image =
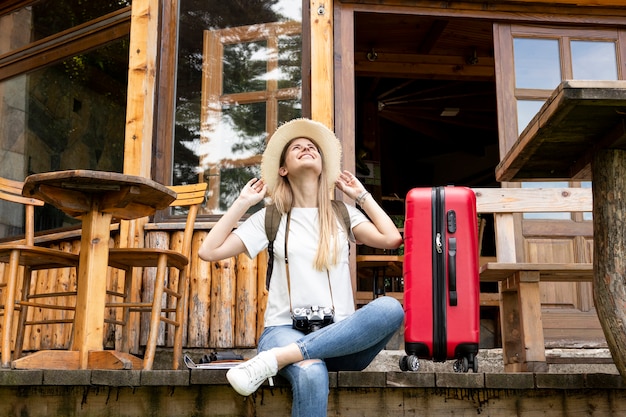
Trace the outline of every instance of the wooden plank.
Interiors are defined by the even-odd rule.
[[[310,4],[310,18],[311,76],[311,91],[324,93],[311,95],[311,118],[321,122],[330,128],[334,129],[334,95],[333,58],[334,54],[333,35],[333,2],[314,0]]]
[[[197,256],[192,256],[191,260],[189,284],[189,292],[187,328],[187,343],[183,343],[183,346],[196,347],[208,347],[207,343],[209,339],[211,294],[211,264],[201,259]],[[197,254],[200,247],[208,232],[203,231],[194,233],[192,241],[191,254]]]
[[[257,298],[257,264],[256,259],[251,259],[245,254],[240,254],[237,258],[237,262],[235,326],[234,341],[236,347],[243,347],[252,348],[256,346]]]
[[[535,282],[523,282],[531,279],[526,280],[520,279],[519,287],[520,327],[522,331],[523,343],[525,350],[525,371],[541,372],[548,371],[546,363],[544,341],[544,336],[542,322],[540,291],[537,272],[533,271],[528,274],[534,275]],[[521,276],[526,273],[520,273]]]
[[[481,266],[480,271],[480,280],[483,282],[497,282],[505,280],[517,272],[524,271],[535,271],[539,273],[541,282],[591,282],[593,279],[593,264],[589,263],[512,263],[490,262]]]
[[[268,262],[268,254],[267,250],[263,250],[257,257],[257,310],[256,339],[257,343],[264,329],[264,315],[266,310],[268,293],[266,286],[266,277]]]
[[[503,282],[500,293],[501,297],[500,312],[501,332],[503,351],[503,362],[505,371],[510,372],[518,372],[523,371],[522,367],[525,360],[525,352],[522,343],[522,332],[520,320],[520,314],[519,297],[517,291],[505,290]]]
[[[561,211],[572,212],[592,212],[592,190],[588,188],[472,188],[476,195],[477,213],[509,213],[522,212],[526,213],[541,212],[557,212]]]
[[[235,301],[236,277],[236,261],[234,257],[218,261],[212,262],[211,283],[211,297],[210,316],[211,326],[209,336],[209,346],[213,348],[232,348],[234,345]]]

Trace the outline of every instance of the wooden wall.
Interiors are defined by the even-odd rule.
[[[203,261],[194,255],[191,264],[186,313],[187,321],[183,347],[188,348],[255,348],[263,325],[264,308],[266,299],[265,276],[267,265],[267,254],[263,251],[256,259],[250,259],[245,255],[213,263]],[[49,324],[28,326],[26,331],[24,351],[44,349],[67,349],[71,342],[72,324]],[[38,293],[76,290],[76,273],[69,268],[57,271],[40,271],[34,274],[33,280]],[[146,231],[146,246],[176,249],[182,242],[182,231]],[[148,314],[135,313],[131,319],[134,332],[132,353],[141,353],[146,341],[149,322]],[[144,300],[151,299],[154,267],[137,274],[138,283],[136,296]],[[121,327],[107,322],[104,333],[105,348],[121,348]],[[30,308],[29,319],[36,320],[47,318],[73,318],[73,311],[43,310]],[[123,284],[123,271],[109,268],[107,289],[120,291]],[[173,331],[167,331],[162,323],[158,345],[168,347],[173,346]],[[77,253],[81,242],[77,239],[49,245],[68,251]],[[198,230],[193,235],[192,253],[196,254],[208,231]],[[119,319],[120,312],[113,309],[107,309],[104,316],[108,319]],[[58,298],[58,303],[75,305],[75,296]],[[119,245],[119,233],[115,232],[111,245]],[[4,280],[4,264],[0,264],[0,283]],[[168,279],[175,281],[179,276],[171,273]]]

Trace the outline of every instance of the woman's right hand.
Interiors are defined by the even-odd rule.
[[[206,261],[214,261],[224,259],[241,253],[245,250],[245,246],[241,240],[237,235],[232,233],[238,222],[248,209],[258,203],[265,197],[267,190],[267,186],[262,179],[252,178],[242,189],[239,196],[226,212],[217,222],[205,238],[198,252],[199,257]]]
[[[239,199],[246,203],[251,207],[255,205],[261,201],[265,197],[267,190],[267,185],[262,179],[252,178],[244,187],[240,193]]]

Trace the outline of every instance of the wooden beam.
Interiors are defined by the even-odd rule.
[[[158,38],[159,7],[158,0],[137,0],[132,3],[131,14],[131,27],[129,53],[129,75],[124,158],[124,173],[146,177],[150,177],[152,153],[153,117],[155,108]]]
[[[623,0],[501,0],[489,5],[489,8],[486,8],[483,0],[466,0],[461,2],[457,2],[453,5],[442,6],[440,2],[434,1],[424,1],[418,2],[425,7],[434,7],[450,9],[469,7],[473,5],[482,9],[488,10],[494,7],[512,6],[525,7],[552,7],[556,5],[596,8],[605,7],[613,7],[617,6],[623,9],[624,5]],[[369,4],[383,7],[388,6],[406,6],[406,0],[342,0],[342,3],[349,4]]]
[[[375,76],[383,74],[388,77],[442,79],[492,81],[495,76],[493,57],[478,57],[478,64],[469,65],[463,56],[449,56],[414,54],[400,54],[377,52],[377,58],[372,61],[367,58],[367,51],[355,51],[355,71],[358,76]]]
[[[151,178],[152,155],[154,122],[153,117],[156,112],[156,91],[157,58],[159,49],[159,0],[135,0],[131,7],[131,27],[130,31],[128,88],[123,173]],[[134,220],[121,222],[120,229],[120,247],[143,247],[143,226],[149,221],[147,217]],[[138,271],[133,271],[133,281],[139,280]]]
[[[79,26],[58,33],[46,38],[27,45],[21,48],[0,56],[0,81],[7,79],[22,73],[35,70],[52,65],[77,54],[83,53],[98,47],[103,43],[125,37],[128,33],[130,24],[129,19],[130,12],[129,8],[124,8]]]
[[[333,3],[314,0],[310,2],[309,17],[310,15],[311,54],[311,118],[323,123],[332,129],[334,128],[334,97],[333,62]]]

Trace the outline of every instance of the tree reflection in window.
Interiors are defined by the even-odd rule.
[[[247,2],[245,7],[230,2],[182,0],[181,14],[175,142],[174,149],[174,183],[205,181],[209,182],[209,197],[205,214],[220,214],[230,206],[250,177],[260,176],[259,163],[267,139],[282,122],[301,116],[301,2],[297,0],[280,0]]]

